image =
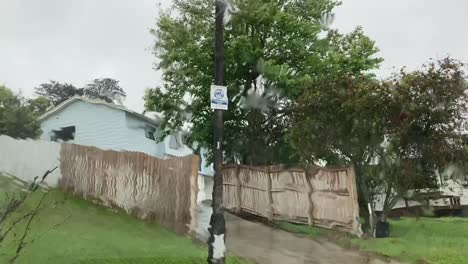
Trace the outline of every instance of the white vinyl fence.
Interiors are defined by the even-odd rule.
[[[60,144],[55,142],[28,140],[16,140],[4,135],[0,135],[0,173],[15,176],[20,179],[26,181],[32,181],[36,176],[41,177],[46,171],[57,167],[57,169],[47,177],[46,182],[49,186],[53,187],[57,186],[61,174],[60,169]]]

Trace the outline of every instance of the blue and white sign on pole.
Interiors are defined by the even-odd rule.
[[[227,91],[227,87],[225,86],[212,85],[211,88],[211,93],[210,99],[211,105],[211,109],[226,110],[228,110],[228,102]]]

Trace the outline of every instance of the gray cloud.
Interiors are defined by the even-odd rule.
[[[112,77],[118,79],[128,94],[126,104],[129,108],[139,111],[143,110],[143,92],[145,88],[156,86],[160,81],[160,74],[153,70],[154,59],[150,49],[154,39],[147,31],[153,26],[158,13],[157,0],[78,0],[0,0],[0,81],[15,90],[20,90],[27,96],[32,96],[34,87],[51,79],[81,86],[98,77]],[[336,20],[333,26],[344,32],[350,31],[358,25],[362,25],[366,33],[374,39],[381,50],[380,55],[386,59],[379,74],[386,77],[394,66],[398,68],[406,65],[413,69],[432,57],[443,57],[448,54],[465,61],[468,57],[468,37],[463,28],[468,22],[468,16],[464,15],[468,7],[468,1],[460,0],[344,0],[343,5],[336,11]],[[162,1],[164,7],[168,7],[170,1]]]
[[[160,82],[160,74],[153,70],[154,58],[151,53],[153,38],[148,31],[154,24],[158,11],[157,2],[150,0],[128,1],[104,0],[85,0],[75,1],[53,0],[0,0],[0,59],[0,81],[15,90],[21,90],[26,96],[32,96],[34,87],[51,79],[82,86],[94,78],[103,77],[112,77],[120,80],[122,86],[128,94],[126,106],[139,111],[143,110],[143,92],[145,88],[154,86]]]
[[[335,26],[340,30],[349,31],[358,25],[363,26],[366,33],[375,40],[381,51],[380,54],[385,60],[379,75],[388,76],[391,72],[393,67],[400,68],[407,65],[409,69],[413,69],[432,58],[442,58],[448,55],[463,61],[468,60],[468,35],[464,28],[468,23],[468,17],[465,13],[468,9],[468,1],[462,0],[449,0],[443,1],[435,0],[344,0],[342,6],[337,10]]]

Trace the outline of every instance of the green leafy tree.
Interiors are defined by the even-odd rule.
[[[399,199],[412,189],[433,188],[438,186],[437,178],[450,166],[454,166],[462,172],[464,167],[466,141],[460,133],[460,123],[466,110],[466,77],[461,63],[450,59],[446,59],[438,62],[431,62],[420,70],[409,73],[402,71],[389,80],[381,82],[366,74],[335,74],[316,82],[304,92],[303,97],[293,107],[292,138],[303,160],[309,163],[324,161],[328,164],[351,164],[355,166],[358,178],[360,204],[364,210],[368,203],[373,203],[380,194],[384,198],[382,220],[385,220],[387,214]]]
[[[37,113],[33,112],[28,103],[25,99],[18,95],[13,94],[13,92],[4,86],[0,86],[0,135],[4,134],[16,138],[36,138],[41,134],[40,125],[37,119]]]
[[[101,78],[99,79],[95,79],[89,84],[84,88],[84,95],[89,98],[94,99],[98,99],[103,100],[109,103],[117,103],[121,104],[126,95],[125,91],[119,86],[119,81],[111,78]]]
[[[291,137],[295,147],[299,154],[303,163],[310,164],[345,165],[354,165],[356,170],[360,204],[362,209],[360,215],[365,215],[368,202],[372,202],[377,194],[373,190],[382,185],[382,181],[377,177],[368,176],[371,172],[380,173],[373,167],[369,167],[375,160],[385,139],[385,130],[386,102],[385,92],[381,91],[382,87],[378,81],[364,73],[359,75],[351,75],[346,72],[342,75],[336,74],[325,77],[312,83],[305,89],[302,97],[296,101],[292,108]]]
[[[320,39],[320,33],[327,29],[332,17],[331,12],[339,3],[331,0],[287,1],[270,0],[264,1],[245,0],[236,2],[235,14],[226,17],[225,44],[225,82],[228,86],[229,110],[224,112],[225,128],[225,160],[255,165],[286,163],[297,163],[298,157],[292,149],[288,129],[290,115],[289,110],[290,103],[301,95],[302,87],[316,79],[328,74],[329,62],[339,63],[343,60],[354,62],[358,60],[357,56],[366,63],[369,57],[366,45],[372,44],[359,29],[349,35],[344,36],[332,31],[328,37]],[[158,18],[156,28],[151,31],[156,38],[154,52],[157,58],[156,68],[163,72],[163,84],[159,87],[147,90],[145,97],[146,110],[164,112],[163,128],[167,134],[183,128],[187,124],[191,125],[187,142],[195,148],[205,147],[209,149],[212,143],[212,113],[209,102],[210,86],[213,82],[214,66],[214,25],[213,0],[175,0],[172,9],[175,13],[165,12]],[[340,50],[345,43],[354,46],[348,50],[349,54],[345,54]]]
[[[44,83],[35,88],[35,93],[48,99],[53,106],[56,106],[65,101],[75,96],[84,96],[91,99],[98,99],[103,100],[109,103],[117,103],[121,104],[126,95],[125,91],[119,86],[119,81],[111,78],[101,78],[99,79],[95,79],[84,88],[77,88],[71,84],[52,81],[48,83]]]
[[[462,135],[462,127],[467,111],[468,100],[466,76],[463,63],[449,58],[438,61],[432,61],[422,66],[422,69],[411,72],[407,72],[403,70],[388,81],[391,94],[392,102],[389,106],[389,120],[386,133],[386,160],[393,169],[386,178],[386,203],[384,203],[384,218],[388,211],[392,209],[396,200],[406,195],[407,191],[413,189],[436,188],[447,180],[457,180],[465,175],[466,147],[466,135]],[[452,172],[446,173],[448,169]]]
[[[77,88],[71,84],[65,83],[61,83],[53,80],[48,83],[44,83],[35,88],[35,93],[48,99],[50,103],[54,106],[56,106],[70,98],[74,96],[82,96],[84,92],[82,88]]]
[[[39,116],[45,113],[50,106],[50,102],[49,101],[46,97],[41,96],[36,98],[27,100],[27,104],[29,108],[35,116]]]

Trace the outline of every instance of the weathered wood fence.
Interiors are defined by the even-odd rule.
[[[262,167],[255,167],[238,165],[224,166],[223,173],[224,181],[223,204],[226,209],[238,212],[246,212],[273,220],[282,220],[299,223],[305,223],[322,227],[342,229],[353,234],[360,235],[359,215],[359,209],[357,197],[356,180],[355,172],[353,167],[341,168],[326,168],[318,167],[307,169],[284,169],[278,166]]]
[[[62,144],[60,152],[60,170],[62,175],[59,181],[59,187],[67,191],[81,196],[86,199],[96,201],[107,206],[122,208],[128,213],[143,219],[155,220],[169,228],[182,233],[193,231],[196,227],[197,219],[196,201],[198,189],[197,181],[198,173],[198,156],[176,157],[166,160],[158,159],[142,153],[128,152],[107,151],[92,147],[68,144]]]
[[[25,181],[31,181],[36,177],[42,176],[46,170],[58,167],[54,172],[47,177],[46,182],[50,187],[57,187],[85,198],[107,206],[120,208],[137,217],[156,221],[175,231],[183,233],[195,231],[197,223],[197,206],[196,202],[198,190],[198,156],[176,157],[169,159],[160,159],[138,152],[122,152],[103,150],[93,147],[36,140],[20,140],[0,135],[0,173],[17,177]]]

